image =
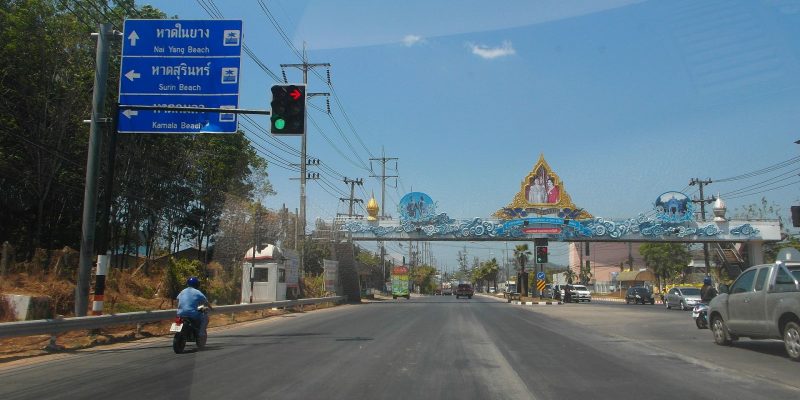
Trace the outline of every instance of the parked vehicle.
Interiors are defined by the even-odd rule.
[[[471,299],[474,294],[474,290],[471,284],[459,284],[456,291],[456,296],[457,298],[464,297]]]
[[[555,298],[555,294],[553,286],[553,284],[546,284],[542,294],[542,297],[549,298]]]
[[[638,286],[636,287],[631,287],[627,289],[625,297],[626,304],[635,304],[642,303],[640,304],[650,303],[651,305],[655,304],[655,299],[652,292],[649,288],[645,287]]]
[[[194,342],[198,349],[203,349],[207,341],[207,334],[200,335],[201,321],[189,318],[178,316],[170,327],[170,332],[175,333],[173,339],[173,349],[176,354],[181,354],[184,350],[187,342]],[[203,304],[197,308],[201,313],[207,313],[207,309]]]
[[[564,299],[565,291],[567,286],[570,290],[571,295],[570,300],[572,302],[583,302],[581,301],[591,302],[591,293],[585,285],[562,285],[561,294],[561,298]]]
[[[795,361],[800,361],[800,263],[790,263],[777,262],[773,264],[758,265],[748,268],[735,280],[731,286],[721,285],[720,294],[710,301],[708,315],[715,342],[720,345],[730,345],[740,337],[748,337],[752,339],[782,339],[789,357]]]
[[[664,302],[667,309],[679,306],[681,310],[688,310],[701,303],[700,289],[695,287],[674,287],[669,290],[664,299]]]
[[[692,311],[692,317],[695,321],[696,325],[699,329],[708,329],[708,321],[707,317],[708,305],[701,303],[697,303],[699,304],[695,305]]]

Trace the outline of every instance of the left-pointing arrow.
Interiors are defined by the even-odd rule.
[[[125,74],[125,77],[129,79],[130,81],[134,81],[134,79],[142,77],[140,73],[137,73],[133,70],[131,70]]]
[[[137,110],[133,110],[127,109],[123,111],[123,115],[127,117],[129,119],[133,117],[138,115],[138,111]]]
[[[131,46],[136,46],[136,42],[139,38],[138,33],[137,35],[136,31],[132,31],[128,38],[130,41]]]

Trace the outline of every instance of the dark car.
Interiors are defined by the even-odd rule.
[[[463,296],[468,298],[471,299],[474,293],[474,290],[471,284],[459,284],[456,291],[456,297],[459,298]]]
[[[632,287],[627,290],[625,297],[626,304],[635,303],[633,304],[642,303],[640,304],[650,303],[651,305],[655,304],[655,299],[652,292],[649,288],[645,287]]]

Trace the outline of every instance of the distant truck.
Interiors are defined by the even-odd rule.
[[[730,345],[740,337],[748,337],[754,339],[782,339],[789,357],[794,361],[800,361],[800,263],[789,263],[777,262],[773,264],[758,265],[749,268],[739,275],[730,287],[723,284],[720,288],[720,294],[712,299],[709,305],[708,315],[714,340],[718,345]]]
[[[472,298],[474,294],[474,290],[471,284],[465,283],[461,283],[463,284],[459,284],[456,290],[456,297],[457,299],[461,297],[466,297],[470,300]]]
[[[447,282],[443,283],[442,284],[441,291],[441,295],[453,295],[453,291],[451,283]]]
[[[392,295],[393,299],[397,299],[399,297],[405,297],[406,299],[410,299],[409,281],[409,271],[408,267],[404,266],[396,266],[392,268],[391,284],[392,282]]]

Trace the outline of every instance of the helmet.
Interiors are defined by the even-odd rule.
[[[712,283],[712,279],[708,276],[706,276],[705,278],[704,276],[703,282],[704,284],[709,285]]]
[[[199,280],[197,277],[191,276],[193,277],[188,278],[187,282],[187,286],[197,289],[199,286]]]

